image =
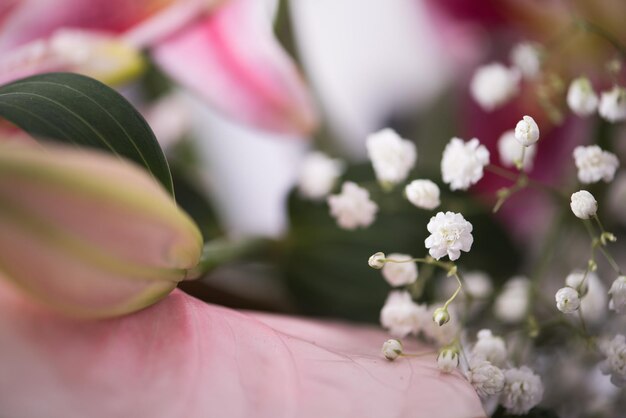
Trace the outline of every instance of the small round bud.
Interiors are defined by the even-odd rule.
[[[437,359],[437,365],[441,372],[446,373],[451,373],[454,369],[458,367],[459,363],[459,356],[457,350],[449,347],[443,347],[439,352]]]
[[[579,309],[580,305],[580,298],[578,292],[574,289],[570,287],[565,287],[560,289],[556,292],[555,297],[557,308],[560,311],[567,314],[573,313]]]
[[[626,314],[626,276],[619,276],[612,284],[609,293],[611,297],[609,304],[610,309],[620,314]]]
[[[396,339],[390,339],[385,341],[382,347],[382,353],[387,360],[392,361],[402,354],[403,350],[402,345],[400,341]]]
[[[538,125],[531,116],[524,116],[523,119],[518,122],[515,128],[515,139],[522,145],[526,147],[530,146],[536,143],[539,139],[540,134]]]
[[[572,112],[581,117],[588,116],[595,112],[598,105],[599,99],[593,88],[588,78],[581,77],[572,81],[569,87],[567,95],[567,103]]]
[[[433,321],[439,325],[440,326],[444,325],[445,324],[450,321],[450,316],[447,309],[443,307],[438,307],[433,313]]]
[[[414,205],[419,208],[430,210],[434,209],[440,205],[440,191],[438,186],[433,182],[429,180],[415,180],[406,186],[405,193],[408,200]]]
[[[612,90],[602,92],[598,109],[599,115],[610,122],[617,122],[626,120],[626,89],[619,86],[614,86]]]
[[[532,79],[537,76],[541,68],[541,47],[534,43],[526,42],[522,42],[513,47],[510,54],[510,59],[512,63],[521,73],[526,78]]]
[[[381,269],[385,264],[386,259],[385,261],[386,255],[382,252],[377,252],[370,257],[368,261],[369,266],[375,269]]]
[[[518,93],[521,75],[517,69],[510,69],[499,63],[492,63],[481,67],[476,70],[470,82],[470,94],[483,110],[490,112],[502,106]]]
[[[592,217],[596,214],[597,210],[597,202],[594,197],[591,193],[585,190],[581,190],[572,194],[571,199],[570,207],[575,216],[581,219],[588,219]]]
[[[586,277],[584,271],[577,270],[572,272],[566,277],[565,282],[567,286],[573,288],[578,292],[580,297],[584,297],[587,294],[589,286],[588,285],[588,280],[582,280]]]

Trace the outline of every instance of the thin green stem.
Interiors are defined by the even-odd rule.
[[[576,20],[577,26],[589,33],[593,34],[611,44],[622,57],[622,58],[626,58],[626,49],[616,37],[612,34],[594,23],[587,20],[581,19]]]
[[[619,266],[615,260],[605,248],[601,245],[599,248],[604,257],[610,265],[615,272],[619,275],[623,275],[623,274]]]
[[[434,351],[427,351],[429,352],[417,353],[404,353],[404,352],[399,355],[401,357],[419,357],[436,354],[438,352]]]
[[[445,302],[444,307],[443,305],[444,310],[447,310],[448,306],[453,302],[462,289],[463,287],[460,277],[455,272],[454,276],[457,281],[458,286],[457,288],[451,297]]]
[[[594,213],[593,218],[596,222],[602,234],[605,234],[606,232],[606,231],[603,226],[603,225],[600,220],[596,213],[595,215]]]

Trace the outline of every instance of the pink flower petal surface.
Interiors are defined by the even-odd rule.
[[[288,417],[311,418],[390,417],[467,418],[484,416],[479,400],[467,382],[459,374],[443,375],[436,370],[435,354],[389,363],[378,354],[386,334],[374,328],[235,311],[203,303],[177,290],[153,307],[125,317],[94,322],[67,319],[42,310],[0,283],[0,401],[3,416],[15,418],[132,417],[136,418],[183,417],[187,418],[226,417]],[[426,351],[428,347],[412,346],[411,350]]]
[[[193,91],[197,92],[223,113],[256,127],[278,133],[306,136],[316,125],[316,117],[311,100],[296,67],[274,37],[270,17],[264,2],[249,0],[232,0],[214,10],[207,18],[160,43],[153,50],[154,58],[168,74]]]

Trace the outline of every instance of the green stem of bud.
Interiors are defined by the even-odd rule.
[[[201,277],[219,266],[242,258],[261,253],[271,245],[273,241],[262,238],[256,238],[236,240],[230,240],[226,238],[219,238],[206,242],[204,245],[200,261],[196,267],[190,270],[187,275],[187,279],[191,279]]]

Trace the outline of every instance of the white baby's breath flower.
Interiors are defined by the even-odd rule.
[[[418,276],[418,271],[416,263],[407,260],[412,260],[413,256],[405,254],[393,253],[388,255],[387,261],[382,268],[382,274],[384,278],[391,286],[395,287],[407,285],[415,282]],[[397,261],[406,261],[408,262],[394,262]]]
[[[451,190],[466,190],[472,185],[478,182],[483,176],[483,170],[485,166],[489,164],[489,151],[475,137],[467,142],[455,137],[446,146],[444,150],[441,165],[442,177],[444,182],[450,185]]]
[[[446,347],[440,350],[437,359],[437,364],[440,371],[444,373],[450,373],[459,366],[459,356],[457,350]]]
[[[540,135],[539,128],[537,124],[532,117],[525,115],[517,124],[515,128],[515,138],[518,142],[520,144],[525,147],[528,147],[535,144],[539,139]]]
[[[588,219],[592,217],[596,214],[597,210],[597,202],[592,194],[585,190],[581,190],[572,194],[571,199],[570,207],[575,216],[581,219]]]
[[[610,288],[609,293],[611,297],[609,304],[610,309],[613,310],[619,314],[626,314],[626,276],[620,276],[616,279],[615,279]]]
[[[423,180],[415,180],[408,184],[405,189],[405,193],[408,200],[414,205],[419,208],[430,210],[434,209],[440,205],[440,191],[438,186],[433,182],[424,178]]]
[[[365,189],[352,182],[345,182],[342,187],[341,194],[329,196],[327,200],[330,208],[331,215],[336,218],[338,225],[342,228],[350,230],[360,227],[366,227],[370,225],[374,222],[378,207],[370,198],[369,192]]]
[[[390,292],[380,313],[380,321],[383,328],[388,329],[391,335],[398,338],[402,338],[412,333],[417,334],[423,326],[424,318],[426,314],[426,308],[413,302],[410,294],[406,291],[393,291]]]
[[[510,69],[499,63],[492,63],[478,68],[475,72],[470,83],[470,93],[476,102],[486,111],[491,111],[501,106],[507,102],[518,93],[520,80],[520,73],[515,69]]]
[[[586,295],[581,300],[580,309],[584,319],[589,325],[597,325],[602,323],[605,321],[607,313],[607,301],[608,297],[607,290],[605,286],[595,272],[589,272],[585,280],[586,285],[588,289]]]
[[[521,42],[514,46],[511,51],[510,56],[511,63],[519,70],[524,77],[529,78],[534,78],[539,72],[541,68],[541,48],[538,44],[529,42]]]
[[[471,355],[473,359],[489,361],[492,364],[499,367],[503,366],[507,357],[507,352],[505,342],[501,337],[495,336],[492,333],[490,329],[483,329],[477,333],[477,341],[472,349]]]
[[[579,77],[571,82],[567,95],[567,103],[572,112],[581,117],[588,116],[596,111],[599,101],[598,97],[593,88],[590,81],[585,77]]]
[[[570,287],[565,287],[558,290],[555,295],[556,305],[558,310],[564,313],[569,314],[576,312],[579,308],[581,303],[578,292],[574,289]]]
[[[413,167],[417,158],[417,151],[414,143],[408,140],[403,139],[392,129],[387,128],[367,136],[366,144],[368,155],[372,162],[375,173],[378,180],[381,184],[390,185],[394,185],[405,180]]]
[[[382,349],[382,353],[386,359],[391,361],[395,360],[398,356],[402,354],[403,350],[402,344],[399,340],[395,339],[389,339],[383,344]]]
[[[427,226],[428,231],[432,234],[425,239],[425,245],[432,257],[438,260],[447,255],[451,261],[457,260],[460,256],[461,251],[469,252],[473,242],[472,230],[473,228],[471,223],[465,220],[461,214],[450,212],[440,212],[431,218]]]
[[[521,321],[524,317],[528,308],[529,298],[530,281],[525,277],[521,276],[517,276],[510,279],[505,285],[502,291],[495,301],[494,310],[495,316],[502,321],[506,323],[516,323]]]
[[[377,269],[381,269],[385,265],[386,259],[385,261],[386,257],[385,254],[381,252],[378,252],[369,257],[368,264],[371,268]]]
[[[527,146],[523,153],[523,147],[515,138],[515,130],[510,130],[503,133],[498,140],[498,150],[501,163],[506,167],[515,167],[524,153],[523,169],[527,171],[531,169],[533,165],[533,161],[536,153],[536,145]]]
[[[615,155],[607,151],[603,151],[599,146],[595,145],[589,146],[579,146],[574,149],[573,155],[578,172],[578,179],[583,183],[594,183],[602,180],[608,183],[612,181],[619,166],[619,161]]]
[[[505,380],[504,373],[497,367],[488,361],[480,359],[472,359],[467,375],[468,380],[475,389],[477,393],[482,399],[500,393],[503,389]]]
[[[501,403],[506,409],[508,413],[515,415],[521,415],[525,414],[538,404],[542,400],[544,389],[540,377],[532,372],[528,367],[524,367],[508,369],[504,372],[505,382],[502,394],[500,399]]]
[[[626,387],[626,337],[623,335],[617,335],[611,340],[604,340],[599,343],[600,350],[606,358],[603,362],[600,363],[600,369],[604,375],[611,375],[611,382],[618,387]]]
[[[301,196],[313,200],[320,200],[326,197],[332,190],[337,180],[344,171],[344,163],[340,160],[331,158],[321,152],[316,151],[307,155],[303,161],[298,180],[298,189]]]
[[[611,122],[618,122],[626,119],[626,89],[619,86],[615,86],[610,90],[601,93],[600,103],[598,108],[598,112],[601,117]]]

